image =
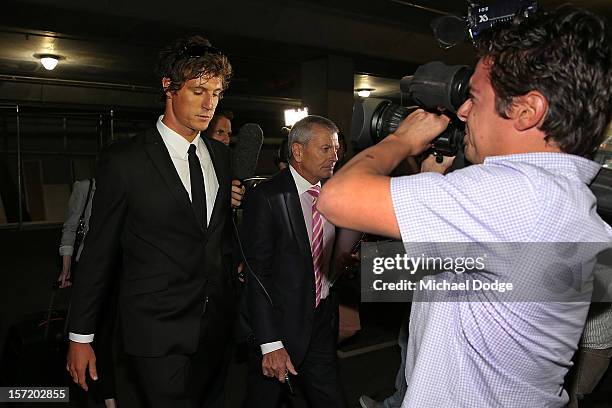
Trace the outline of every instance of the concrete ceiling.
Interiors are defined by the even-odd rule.
[[[430,20],[444,13],[464,15],[466,7],[465,2],[454,0],[384,0],[284,1],[280,0],[197,2],[190,0],[176,0],[170,3],[157,0],[110,0],[93,2],[74,0],[46,0],[4,1],[0,19],[0,86],[6,90],[9,82],[27,83],[73,81],[76,85],[131,89],[155,93],[157,88],[154,67],[157,51],[172,39],[186,34],[203,33],[217,46],[228,53],[236,72],[229,95],[238,99],[256,97],[293,101],[300,99],[300,67],[303,62],[332,55],[348,56],[355,61],[355,86],[376,88],[374,96],[393,96],[399,78],[412,73],[419,64],[433,60],[442,60],[448,63],[474,63],[473,53],[468,43],[443,51],[433,38],[429,26]],[[600,13],[612,21],[612,2],[608,0],[582,0],[573,3]],[[45,71],[36,57],[44,52],[63,57],[55,71]],[[546,8],[561,4],[564,0],[548,0],[540,2]]]

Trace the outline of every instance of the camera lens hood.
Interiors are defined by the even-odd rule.
[[[467,97],[467,93],[469,85],[469,80],[473,72],[470,67],[463,65],[456,65],[450,66],[438,61],[434,61],[420,66],[413,76],[403,78],[400,83],[402,92],[406,93],[416,104],[428,110],[435,110],[441,108],[454,114]]]

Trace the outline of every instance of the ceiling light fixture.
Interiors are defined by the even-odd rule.
[[[40,55],[40,59],[41,63],[45,69],[50,71],[54,69],[58,65],[60,57],[55,55],[47,54],[43,54],[45,55]]]
[[[363,88],[361,89],[357,89],[357,95],[360,97],[366,98],[370,96],[371,92],[375,90],[376,89],[368,88]]]

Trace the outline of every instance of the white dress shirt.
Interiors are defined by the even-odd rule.
[[[323,226],[323,247],[321,271],[321,301],[328,296],[330,287],[330,262],[332,255],[335,236],[335,226],[325,219]],[[313,198],[307,191],[315,186],[304,178],[290,165],[289,168],[297,189],[304,219],[310,243],[312,248],[312,237],[313,233],[312,226],[312,212]],[[273,342],[261,344],[262,354],[266,354],[284,347],[282,341],[275,341]],[[322,187],[319,181],[316,185]]]
[[[191,187],[189,166],[188,159],[188,151],[190,144],[196,145],[196,154],[200,162],[204,179],[206,195],[207,217],[207,226],[210,221],[211,216],[219,186],[218,181],[210,155],[206,146],[198,134],[194,140],[190,143],[183,137],[165,125],[162,121],[163,115],[158,118],[157,128],[169,153],[175,168],[191,200]]]
[[[189,143],[186,139],[165,125],[162,121],[164,115],[161,115],[158,120],[156,126],[169,153],[175,168],[191,200],[191,187],[188,157],[188,151],[190,144],[196,145],[196,154],[200,162],[204,179],[205,185],[207,212],[207,226],[210,221],[211,216],[219,186],[218,181],[210,155],[206,146],[198,134],[192,143]],[[88,343],[92,342],[94,338],[94,334],[78,334],[70,332],[69,337],[70,340],[81,343]]]

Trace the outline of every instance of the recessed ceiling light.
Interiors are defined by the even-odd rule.
[[[357,89],[357,94],[358,96],[366,98],[370,96],[371,92],[375,90],[376,89],[368,88],[364,88],[360,89]]]
[[[40,55],[40,61],[44,68],[50,71],[54,69],[58,65],[60,57],[56,55],[46,54],[42,55]]]

